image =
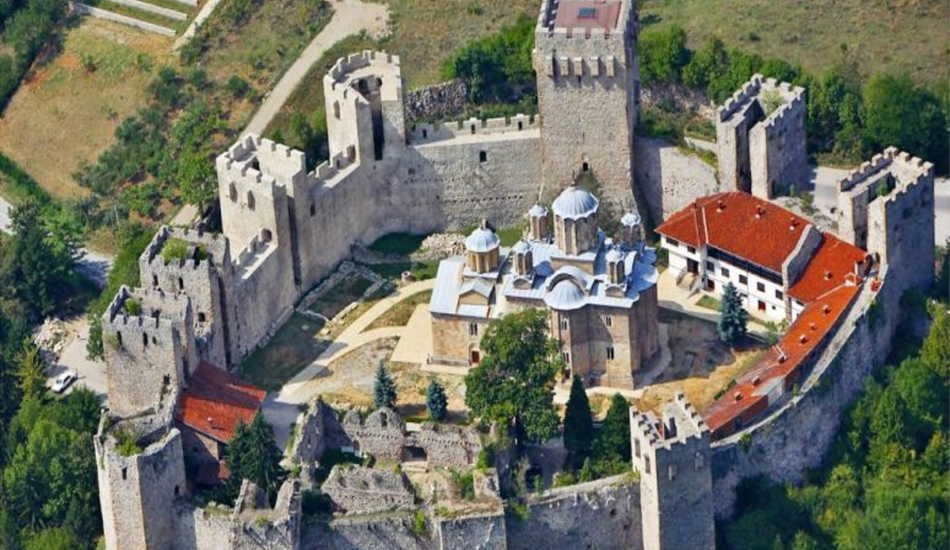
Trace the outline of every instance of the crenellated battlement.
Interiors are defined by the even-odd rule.
[[[839,192],[846,192],[876,177],[886,171],[895,177],[898,188],[916,185],[924,178],[933,177],[933,164],[894,147],[888,147],[884,152],[874,155],[870,161],[866,161],[838,183]]]
[[[417,143],[422,143],[475,135],[489,135],[510,133],[531,130],[539,128],[539,117],[529,115],[519,114],[509,118],[502,117],[483,119],[472,118],[465,120],[440,122],[435,124],[421,123],[413,126],[410,131],[410,141]]]
[[[720,121],[724,122],[730,118],[760,93],[764,77],[760,74],[755,74],[738,90],[717,109]]]
[[[671,450],[673,445],[688,444],[691,438],[701,439],[708,436],[709,430],[702,417],[694,407],[685,399],[685,395],[681,392],[676,395],[675,401],[666,405],[663,412],[662,418],[657,418],[652,412],[640,412],[633,408],[630,409],[631,419],[631,429],[652,447],[658,450]]]
[[[326,78],[332,82],[331,89],[335,89],[337,84],[344,84],[353,72],[369,67],[379,67],[387,70],[398,69],[400,65],[400,61],[399,56],[390,54],[383,51],[377,51],[365,50],[339,59],[327,73]]]
[[[160,289],[138,288],[132,290],[124,284],[119,290],[108,307],[105,315],[107,324],[117,329],[124,327],[163,328],[169,328],[188,322],[190,303],[190,299],[186,295],[178,293],[169,293]],[[138,305],[139,313],[134,313],[129,311],[126,303],[130,300],[134,300]]]
[[[227,261],[228,241],[221,233],[206,232],[199,229],[166,226],[161,227],[143,252],[141,257],[147,265],[160,264],[165,267],[174,267],[186,270],[194,270],[206,262],[216,265],[222,265]],[[189,244],[189,248],[185,258],[172,263],[166,263],[161,254],[166,243],[169,239],[179,239]],[[197,252],[200,248],[203,254]]]
[[[603,27],[593,28],[584,26],[572,27],[561,27],[556,25],[557,17],[561,4],[559,0],[544,0],[540,9],[536,27],[537,34],[553,38],[599,39],[609,39],[630,29],[636,25],[636,18],[632,17],[631,0],[622,0],[618,2],[609,2],[605,0],[600,0],[595,3],[595,7],[605,7],[610,3],[620,5],[616,23],[611,30]]]

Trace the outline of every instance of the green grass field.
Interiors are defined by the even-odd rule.
[[[643,0],[640,6],[640,18],[645,27],[677,24],[685,29],[692,49],[717,36],[731,47],[800,64],[808,71],[816,73],[835,65],[856,68],[862,78],[877,72],[906,72],[919,82],[934,82],[947,77],[950,55],[946,29],[950,14],[950,4],[944,0],[812,0],[807,1],[743,0]]]

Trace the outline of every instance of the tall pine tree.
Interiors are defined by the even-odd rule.
[[[742,305],[741,297],[731,283],[727,283],[724,292],[721,305],[721,313],[718,325],[718,333],[721,340],[728,345],[733,346],[742,341],[746,334],[747,330],[746,324],[748,318],[748,314]]]
[[[394,408],[397,398],[395,385],[388,371],[382,363],[380,363],[376,375],[374,387],[374,403],[377,408]]]
[[[569,399],[567,403],[564,424],[564,444],[569,453],[570,459],[575,466],[581,464],[591,453],[594,433],[592,416],[589,402],[580,376],[574,374]]]
[[[444,388],[434,379],[433,379],[427,389],[426,396],[426,405],[431,419],[438,421],[443,421],[447,412],[447,399]]]
[[[630,442],[629,403],[621,394],[615,393],[612,398],[609,409],[598,433],[594,445],[594,454],[597,459],[614,459],[626,462],[630,460]]]
[[[229,482],[235,495],[243,479],[248,479],[266,491],[273,504],[278,490],[287,474],[280,465],[283,454],[276,444],[272,427],[264,421],[263,416],[259,411],[249,425],[242,422],[237,426],[235,436],[226,449],[224,456],[231,473]]]

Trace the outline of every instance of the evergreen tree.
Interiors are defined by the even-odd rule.
[[[748,314],[742,306],[741,298],[735,288],[731,283],[727,283],[724,292],[721,305],[721,315],[718,324],[718,333],[721,340],[728,345],[733,346],[737,344],[745,337],[747,330],[746,324],[748,318]]]
[[[394,408],[397,398],[395,385],[388,371],[381,362],[376,374],[376,378],[374,386],[374,403],[377,408]]]
[[[266,491],[272,503],[276,497],[277,492],[286,475],[286,473],[280,465],[282,454],[275,441],[272,427],[264,421],[263,415],[259,411],[250,424],[239,423],[235,435],[225,451],[224,456],[231,473],[229,484],[231,488],[231,494],[235,496],[243,479],[248,479]]]
[[[567,403],[564,424],[564,444],[574,465],[580,464],[590,456],[594,434],[592,416],[590,406],[583,383],[579,375],[575,374],[572,381],[569,399]]]
[[[630,437],[629,414],[629,404],[621,394],[617,393],[612,396],[609,409],[595,440],[594,449],[594,454],[597,459],[614,459],[626,462],[630,461]]]
[[[440,421],[444,420],[447,412],[447,399],[444,388],[437,381],[433,379],[427,389],[426,396],[426,405],[430,416],[433,420]]]

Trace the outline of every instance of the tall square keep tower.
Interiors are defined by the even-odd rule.
[[[583,172],[592,172],[603,185],[602,194],[612,200],[618,200],[630,207],[633,195],[633,137],[639,103],[640,79],[636,56],[637,20],[632,0],[544,0],[538,20],[533,56],[537,78],[539,110],[542,115],[541,141],[543,182],[547,190],[560,189],[572,183],[574,177]]]

